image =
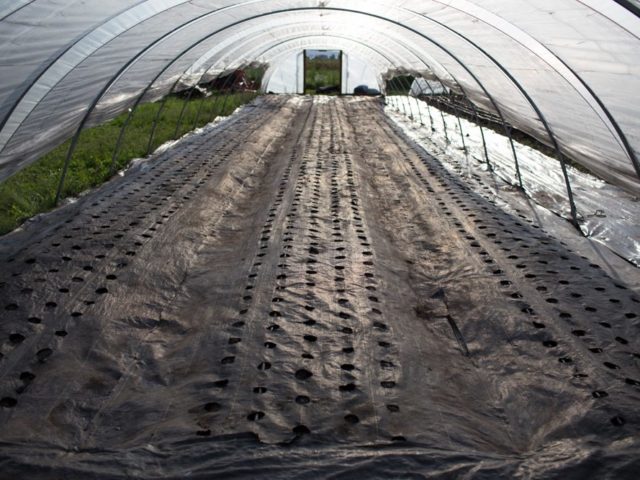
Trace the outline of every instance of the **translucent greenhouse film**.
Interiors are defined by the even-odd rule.
[[[563,478],[640,478],[640,242],[640,2],[633,0],[0,0],[0,207],[18,220],[0,242],[0,478],[173,478]],[[307,83],[309,52],[335,52],[332,79]],[[78,156],[90,167],[71,195],[60,195]],[[48,207],[21,217],[18,210],[29,200]],[[79,147],[88,139],[100,148],[101,157]],[[54,186],[45,193],[34,188],[42,179]],[[40,165],[52,152],[57,155],[48,170]],[[134,140],[140,149],[119,155]]]
[[[450,89],[463,91],[478,105],[501,114],[508,122],[548,143],[557,142],[562,150],[608,180],[637,192],[640,169],[638,157],[639,28],[634,3],[603,0],[532,1],[516,3],[509,1],[336,1],[246,2],[191,0],[108,1],[88,6],[85,1],[3,1],[0,35],[3,50],[0,91],[0,178],[6,178],[73,133],[80,125],[99,123],[130,107],[141,94],[146,102],[163,96],[179,78],[186,84],[257,60],[270,63],[273,69],[288,58],[284,52],[300,50],[314,36],[322,37],[317,46],[331,45],[368,61],[377,77],[398,68],[419,73],[435,72]]]

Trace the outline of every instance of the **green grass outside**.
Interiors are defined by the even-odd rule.
[[[254,67],[249,67],[244,70],[246,78],[250,84],[252,89],[259,90],[262,85],[262,79],[263,79],[267,69],[264,65]]]
[[[6,234],[36,214],[48,211],[55,207],[55,197],[65,158],[70,144],[69,140],[51,151],[32,164],[0,184],[0,235]],[[82,192],[103,183],[111,177],[112,156],[121,128],[129,113],[123,113],[112,121],[83,131],[69,167],[61,198],[76,196]],[[256,94],[251,92],[241,92],[228,95],[213,95],[204,99],[191,99],[186,105],[180,127],[176,133],[176,126],[186,100],[173,96],[168,98],[158,122],[151,151],[167,141],[178,138],[192,129],[206,125],[217,116],[230,114],[238,107],[255,98]],[[116,171],[128,165],[132,159],[146,156],[152,125],[162,102],[156,102],[139,106],[127,127],[116,166]]]
[[[341,82],[341,59],[308,58],[306,61],[305,78],[305,94],[315,94],[318,87],[336,86],[340,86]]]

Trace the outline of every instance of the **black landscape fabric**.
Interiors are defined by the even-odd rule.
[[[273,96],[261,98],[207,134],[194,136],[67,206],[26,225],[23,230],[0,239],[0,308],[2,336],[0,368],[0,479],[42,479],[425,478],[493,479],[497,478],[640,479],[640,364],[638,295],[548,235],[523,213],[506,213],[445,170],[436,159],[416,149],[388,122],[378,99]]]

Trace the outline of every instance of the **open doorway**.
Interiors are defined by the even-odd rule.
[[[339,50],[304,50],[304,94],[321,94],[338,95],[342,93],[342,77],[343,53]]]

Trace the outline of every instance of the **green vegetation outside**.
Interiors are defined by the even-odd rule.
[[[70,144],[69,140],[48,153],[37,161],[0,184],[0,235],[6,234],[34,215],[51,210],[55,205],[55,197],[65,158]],[[61,198],[75,196],[88,189],[100,185],[111,177],[112,157],[121,128],[128,116],[126,112],[109,122],[83,131],[69,167]],[[195,128],[204,126],[216,117],[229,115],[238,107],[252,100],[257,94],[253,92],[237,92],[229,95],[218,93],[206,98],[193,98],[187,102],[179,129],[175,130],[186,100],[173,96],[169,97],[159,118],[151,151],[167,141],[178,138]],[[124,168],[132,159],[146,156],[153,122],[163,102],[156,102],[139,106],[128,126],[120,150],[115,171]]]
[[[304,88],[305,94],[313,94],[317,93],[317,89],[323,87],[336,87],[337,93],[340,93],[342,60],[339,51],[331,51],[326,54],[322,54],[311,57],[307,57],[305,63],[305,73]]]
[[[262,85],[262,80],[266,72],[266,66],[259,66],[257,67],[248,67],[244,69],[245,76],[249,84],[249,88],[255,90],[259,90]]]

